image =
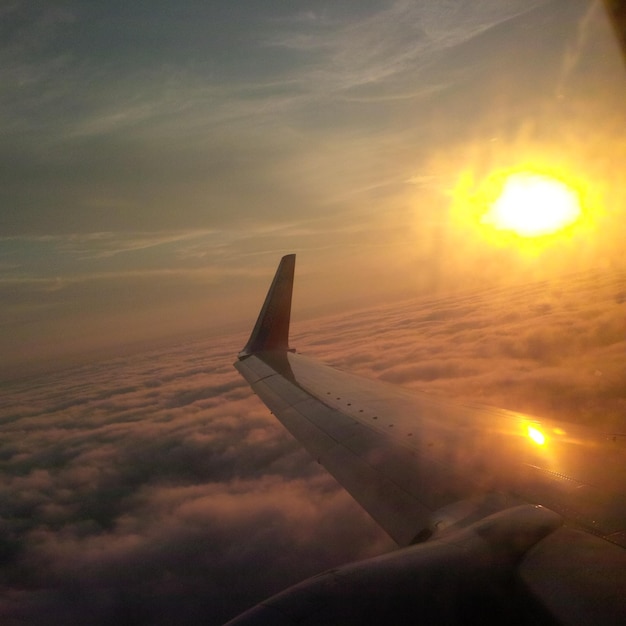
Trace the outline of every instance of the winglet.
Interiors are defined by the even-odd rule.
[[[282,258],[251,335],[247,343],[239,355],[240,359],[260,351],[289,351],[288,341],[292,294],[295,264],[295,254],[290,254]]]

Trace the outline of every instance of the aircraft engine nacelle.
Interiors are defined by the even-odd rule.
[[[490,516],[463,530],[445,533],[431,540],[387,554],[327,571],[291,587],[254,607],[229,623],[230,626],[289,625],[417,624],[519,624],[590,623],[598,618],[597,598],[602,596],[602,624],[625,624],[622,599],[626,573],[623,550],[601,539],[563,527],[561,516],[540,506],[522,505]],[[596,558],[598,564],[615,570],[602,576],[604,587],[588,607],[584,598],[592,597],[584,588],[585,570],[593,567]],[[563,555],[562,544],[572,540],[571,533],[584,536],[591,562],[581,564],[576,556],[572,563]],[[555,594],[554,583],[557,579],[559,588]]]

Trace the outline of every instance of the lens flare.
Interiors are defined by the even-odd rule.
[[[481,222],[500,230],[511,231],[523,237],[535,237],[554,233],[574,223],[582,215],[578,194],[566,184],[554,178],[541,174],[520,172],[511,174],[506,180],[499,196],[483,216]]]

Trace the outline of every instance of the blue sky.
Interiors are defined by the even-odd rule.
[[[258,284],[284,252],[299,253],[299,270],[307,281],[296,306],[309,311],[341,309],[358,303],[458,287],[486,273],[488,280],[500,281],[503,264],[520,274],[584,269],[598,260],[594,246],[581,265],[578,242],[531,266],[510,250],[491,249],[451,218],[452,194],[462,171],[480,179],[489,168],[511,165],[528,155],[560,161],[597,179],[614,176],[624,151],[612,156],[613,174],[602,171],[603,142],[623,121],[624,74],[600,12],[582,0],[402,2],[54,2],[16,2],[4,4],[0,40],[0,75],[5,88],[0,99],[1,141],[0,154],[0,291],[3,303],[1,348],[9,361],[31,361],[198,330],[214,333],[226,324],[249,323],[244,311],[254,308],[265,286]],[[598,136],[595,144],[588,141],[590,126]]]

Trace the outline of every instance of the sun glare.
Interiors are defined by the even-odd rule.
[[[541,446],[545,444],[545,437],[541,431],[531,426],[528,426],[527,433],[530,439],[536,444]]]
[[[511,231],[523,237],[535,237],[554,233],[574,223],[581,216],[581,208],[577,193],[566,184],[552,177],[535,173],[515,173],[508,176],[500,194],[480,221],[499,230]]]

